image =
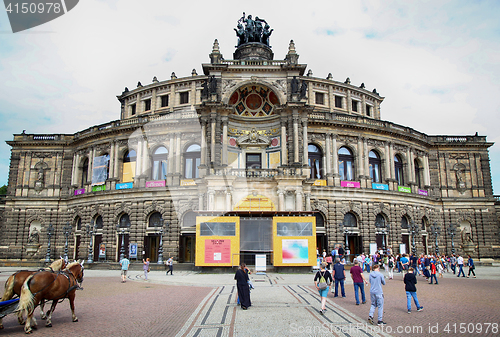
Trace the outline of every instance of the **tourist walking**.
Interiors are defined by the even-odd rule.
[[[166,275],[168,275],[169,271],[173,277],[173,257],[170,257],[166,262],[167,267],[168,265],[168,272],[167,270]]]
[[[368,321],[369,323],[374,324],[373,315],[378,307],[378,318],[377,325],[384,325],[387,323],[383,322],[383,314],[384,298],[383,294],[382,285],[385,285],[385,280],[383,275],[379,271],[379,267],[378,263],[373,265],[373,270],[370,274],[369,278],[370,284],[370,294],[371,304]]]
[[[389,279],[393,279],[394,265],[395,263],[393,255],[389,256],[388,262],[389,278]]]
[[[455,254],[452,254],[451,258],[450,259],[450,265],[454,275],[456,274],[456,269],[457,257],[456,259]]]
[[[245,271],[246,265],[245,263],[241,263],[239,268],[236,272],[234,278],[237,282],[237,286],[238,296],[241,306],[242,310],[247,310],[247,308],[251,306],[250,295],[250,291],[248,283],[249,279],[247,272]]]
[[[463,266],[464,260],[462,256],[460,254],[457,259],[457,263],[459,268],[459,271],[457,277],[460,277],[460,274],[462,274],[462,277],[466,277],[465,276],[463,269]]]
[[[345,277],[345,272],[344,265],[341,263],[339,258],[337,258],[336,261],[335,265],[333,267],[333,273],[334,273],[333,277],[335,281],[335,284],[334,297],[338,297],[338,286],[340,283],[342,297],[346,297],[345,292],[344,283],[346,276]]]
[[[120,259],[121,273],[122,283],[125,283],[126,281],[127,272],[129,267],[130,262],[125,256],[121,261]]]
[[[332,283],[332,277],[330,273],[326,268],[326,263],[320,263],[320,271],[317,272],[314,279],[314,282],[317,289],[321,298],[321,305],[320,314],[324,314],[326,310],[326,304],[328,292],[329,288]]]
[[[143,268],[145,279],[145,281],[148,281],[148,274],[150,270],[149,267],[150,262],[150,258],[146,258],[146,260],[143,259]]]
[[[362,269],[359,265],[359,261],[358,260],[354,260],[354,265],[350,270],[351,277],[353,281],[354,286],[355,296],[356,305],[360,305],[359,296],[359,289],[361,292],[361,296],[362,304],[365,304],[366,302],[364,287],[364,285],[368,283],[363,274],[363,270]]]
[[[469,269],[467,278],[469,278],[470,274],[472,273],[474,278],[476,278],[475,271],[474,273],[475,267],[474,262],[471,256],[469,254],[468,257],[468,265]]]
[[[435,260],[432,260],[431,262],[430,269],[431,275],[429,284],[433,284],[433,279],[435,280],[435,284],[438,285],[438,282],[436,277],[437,267],[436,269],[436,264]]]
[[[416,290],[417,291],[416,287],[417,279],[415,274],[414,273],[414,268],[410,267],[407,274],[404,277],[405,288],[407,300],[407,306],[408,314],[412,313],[411,312],[411,299],[413,298],[415,304],[417,309],[417,311],[422,311],[424,306],[420,306],[417,296]]]

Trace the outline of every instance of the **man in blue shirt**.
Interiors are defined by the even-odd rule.
[[[383,321],[383,312],[384,298],[383,294],[382,285],[385,285],[385,280],[383,275],[379,271],[379,265],[374,263],[373,270],[369,275],[370,287],[370,294],[371,304],[368,321],[369,323],[374,324],[373,317],[376,308],[378,308],[378,325],[383,325],[387,324]]]
[[[120,259],[121,271],[122,283],[125,283],[126,281],[126,277],[128,269],[130,262],[125,256],[121,261]]]
[[[335,262],[336,262],[333,268],[334,275],[335,285],[334,297],[338,297],[338,286],[340,282],[341,288],[342,297],[346,297],[345,292],[344,283],[346,276],[345,277],[345,272],[344,265],[340,263],[340,258],[336,258]]]
[[[400,260],[402,267],[404,273],[407,272],[409,265],[409,261],[407,257],[406,258],[406,254],[403,254]]]

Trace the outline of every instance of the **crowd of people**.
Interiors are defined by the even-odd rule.
[[[378,309],[377,325],[383,325],[387,324],[383,321],[383,309],[384,299],[382,286],[386,284],[385,279],[394,279],[394,272],[402,273],[405,286],[408,313],[411,314],[411,304],[412,298],[418,312],[424,310],[418,301],[416,288],[417,276],[422,276],[430,284],[438,285],[438,278],[442,278],[445,272],[468,278],[472,275],[475,279],[475,265],[472,257],[468,255],[466,260],[460,254],[444,255],[435,255],[393,254],[391,247],[388,247],[385,253],[381,250],[371,255],[362,253],[353,258],[353,266],[349,269],[354,286],[356,305],[366,304],[364,286],[369,284],[363,275],[365,271],[369,273],[370,293],[371,304],[369,314],[368,323],[375,324],[373,317],[376,309]],[[329,288],[335,281],[335,289],[331,289],[334,297],[338,297],[338,286],[340,285],[342,297],[345,297],[344,283],[346,278],[346,273],[344,267],[346,260],[342,247],[338,247],[328,255],[324,249],[321,255],[317,252],[320,263],[320,270],[315,274],[314,283],[321,296],[321,304],[320,315],[326,311],[326,300]],[[465,277],[464,266],[468,267],[468,275]],[[358,294],[361,293],[361,302]],[[381,270],[385,270],[385,275]]]

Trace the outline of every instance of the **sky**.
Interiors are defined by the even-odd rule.
[[[43,25],[22,32],[12,33],[6,11],[0,8],[0,140],[7,141],[24,130],[29,134],[58,133],[71,134],[92,126],[119,119],[121,106],[116,98],[126,87],[135,88],[138,81],[145,85],[150,83],[155,75],[160,81],[169,79],[172,71],[179,77],[191,76],[192,68],[202,75],[201,63],[208,63],[214,39],[218,39],[224,59],[231,59],[237,40],[234,29],[243,12],[265,19],[274,30],[270,42],[276,59],[284,59],[290,40],[294,40],[300,63],[306,64],[315,77],[325,78],[331,72],[334,80],[343,81],[349,76],[353,85],[365,84],[368,90],[375,88],[385,99],[381,106],[382,119],[406,126],[429,135],[472,135],[477,132],[496,144],[489,148],[494,191],[500,195],[500,98],[500,36],[500,1],[355,1],[290,1],[244,2],[174,1],[84,0],[64,15]],[[0,186],[7,183],[11,148],[3,141],[0,145]]]

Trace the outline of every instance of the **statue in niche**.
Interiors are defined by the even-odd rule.
[[[247,39],[246,32],[241,23],[238,23],[237,28],[238,29],[234,28],[234,29],[238,38],[238,44],[236,47],[246,43],[247,41]]]
[[[472,240],[471,233],[466,229],[468,228],[463,228],[461,231],[461,236],[462,244],[465,245],[473,242]]]
[[[202,98],[208,98],[208,79],[205,79],[202,84],[202,88],[201,95]]]
[[[307,83],[306,81],[302,81],[302,83],[300,91],[300,99],[304,99],[307,98]]]
[[[295,94],[299,92],[299,82],[296,77],[297,76],[293,76],[292,80],[291,81],[291,90],[292,94]]]
[[[209,93],[212,94],[216,94],[217,92],[217,81],[214,75],[210,76],[209,77],[208,81],[208,85]]]
[[[456,164],[454,168],[455,171],[457,188],[460,193],[462,193],[464,192],[466,188],[465,177],[465,166],[462,164]]]
[[[34,226],[30,234],[29,235],[28,240],[28,244],[38,244],[39,242],[39,232],[37,228],[35,227]]]
[[[266,45],[269,45],[269,38],[272,33],[274,29],[269,30],[270,26],[266,23],[264,30],[262,34],[262,38],[261,42]]]

